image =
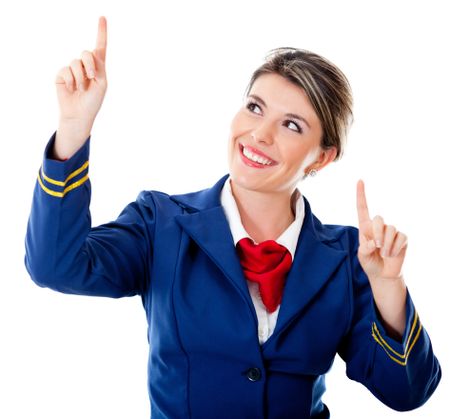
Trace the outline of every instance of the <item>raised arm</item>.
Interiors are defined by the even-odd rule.
[[[381,401],[392,408],[399,411],[415,409],[425,403],[435,390],[441,378],[441,369],[438,361],[434,354],[430,339],[421,321],[401,272],[407,247],[407,236],[397,231],[394,226],[386,225],[380,216],[370,218],[363,182],[359,181],[357,187],[357,204],[359,229],[352,230],[351,245],[352,300],[350,304],[353,318],[351,327],[338,352],[347,363],[347,377],[362,383]]]
[[[85,50],[81,53],[81,59],[73,59],[69,66],[61,68],[57,74],[55,82],[60,112],[59,121],[54,147],[52,151],[54,158],[62,160],[70,158],[84,143],[89,136],[97,114],[103,102],[107,87],[107,82],[105,65],[107,41],[107,26],[106,17],[99,17],[96,47],[92,52]]]
[[[81,60],[74,60],[70,67],[64,67],[58,74],[56,82],[60,111],[60,126],[50,139],[44,153],[43,163],[38,173],[27,230],[25,264],[32,279],[39,285],[63,292],[70,293],[116,297],[140,294],[146,289],[151,264],[153,219],[151,202],[144,205],[137,202],[128,205],[115,221],[92,229],[89,206],[91,193],[89,175],[89,156],[90,130],[103,100],[106,88],[105,58],[106,54],[106,18],[100,17],[96,49],[91,53],[84,50]]]
[[[400,339],[405,329],[406,317],[406,299],[407,289],[402,274],[402,268],[407,248],[407,238],[405,234],[400,232],[392,225],[386,225],[382,217],[378,215],[370,219],[363,181],[359,181],[357,185],[357,206],[359,225],[359,244],[358,257],[362,267],[367,275],[373,292],[375,302],[388,333],[393,337]]]

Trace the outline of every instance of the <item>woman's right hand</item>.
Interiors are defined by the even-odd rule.
[[[69,66],[61,68],[57,74],[55,82],[60,111],[59,126],[57,131],[54,150],[54,156],[59,159],[68,159],[79,149],[90,134],[96,116],[102,104],[107,88],[105,65],[107,38],[107,25],[106,18],[102,16],[99,19],[96,47],[92,52],[86,50],[82,52],[81,59],[74,59]]]

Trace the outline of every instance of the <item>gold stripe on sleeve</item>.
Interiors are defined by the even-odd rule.
[[[404,354],[399,353],[389,346],[389,344],[384,340],[379,331],[377,327],[375,321],[372,325],[372,335],[374,339],[385,351],[390,358],[401,365],[405,366],[411,351],[415,345],[420,335],[422,328],[422,326],[419,321],[417,312],[416,312],[411,330],[409,335],[407,341]],[[414,338],[412,337],[415,332]]]
[[[44,191],[48,194],[52,196],[58,197],[62,198],[64,196],[63,193],[64,192],[58,192],[51,190],[44,185],[41,179],[40,173],[39,175],[38,173],[37,179],[39,184]]]
[[[83,177],[77,181],[69,185],[61,192],[55,191],[48,188],[44,185],[40,176],[40,174],[38,174],[37,180],[42,189],[49,195],[61,198],[65,196],[67,193],[83,184],[87,181],[89,177],[87,173],[84,177]]]
[[[397,363],[403,366],[406,366],[406,361],[401,361],[391,355],[383,345],[376,335],[373,332],[372,335],[374,339],[384,350],[388,356],[390,358]]]
[[[86,175],[77,181],[71,184],[64,189],[63,194],[64,195],[70,191],[80,186],[87,181],[88,177],[88,174],[86,174]]]
[[[43,167],[41,167],[42,177],[48,182],[55,185],[64,187],[70,180],[79,174],[87,168],[89,164],[89,161],[86,161],[82,166],[71,173],[68,176],[63,182],[52,179],[45,174],[43,170]]]

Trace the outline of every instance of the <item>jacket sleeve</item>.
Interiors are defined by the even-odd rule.
[[[393,409],[399,411],[405,411],[414,409],[425,403],[436,389],[441,377],[441,368],[437,359],[434,355],[430,339],[420,320],[419,316],[408,290],[407,297],[407,323],[402,339],[398,341],[388,336],[380,319],[373,297],[368,279],[359,262],[357,255],[358,244],[352,251],[351,260],[353,304],[353,319],[351,327],[339,350],[340,355],[346,363],[347,377],[363,384],[382,402]]]
[[[33,281],[40,286],[47,287],[64,293],[116,297],[129,296],[143,293],[147,286],[151,262],[151,240],[154,217],[151,204],[143,205],[139,199],[126,207],[115,221],[92,229],[89,209],[91,189],[88,174],[90,136],[76,154],[66,161],[51,160],[50,155],[56,135],[56,131],[50,139],[45,150],[43,163],[37,177],[27,229],[25,244],[25,265]]]

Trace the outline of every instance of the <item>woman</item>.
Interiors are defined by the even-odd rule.
[[[82,58],[61,69],[55,80],[61,113],[59,127],[49,141],[36,185],[26,240],[26,267],[36,284],[69,293],[115,297],[141,295],[149,323],[149,390],[152,418],[329,418],[329,411],[320,399],[325,390],[324,378],[337,352],[347,364],[347,376],[364,384],[381,401],[396,410],[415,409],[432,395],[441,377],[440,367],[408,292],[401,271],[407,247],[406,235],[385,224],[380,216],[370,219],[362,181],[357,184],[359,228],[321,224],[296,186],[301,179],[318,171],[342,155],[342,145],[351,115],[351,92],[345,76],[332,64],[315,54],[295,49],[278,49],[252,76],[244,105],[232,120],[229,144],[229,173],[208,190],[173,196],[154,191],[144,192],[123,210],[116,221],[94,228],[90,228],[88,162],[90,132],[106,91],[106,19],[100,18],[96,50],[82,52]]]

